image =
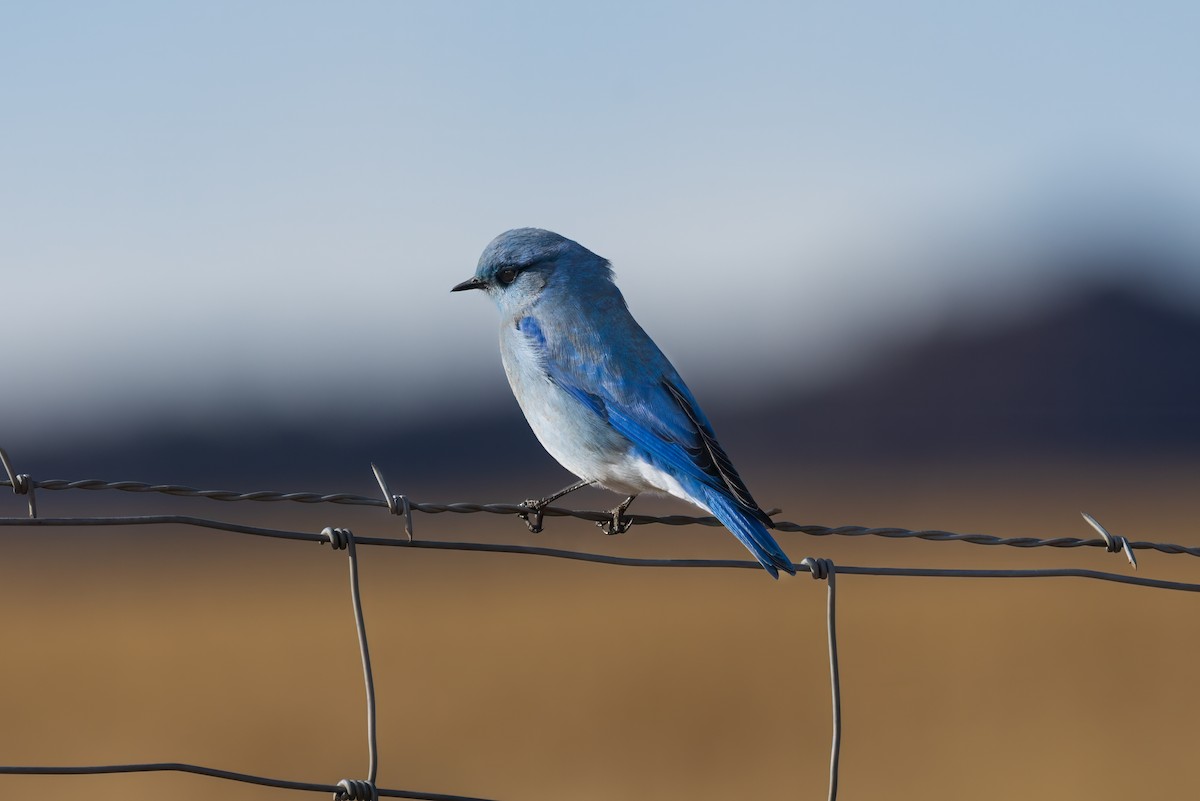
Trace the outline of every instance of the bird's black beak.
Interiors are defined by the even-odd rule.
[[[485,288],[486,283],[475,276],[454,286],[451,290],[453,292]]]

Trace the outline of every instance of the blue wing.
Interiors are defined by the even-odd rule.
[[[791,562],[764,529],[774,525],[754,500],[715,436],[712,426],[673,366],[630,316],[627,329],[605,339],[616,347],[587,348],[564,337],[550,342],[533,316],[520,319],[516,325],[540,354],[547,376],[632,442],[654,461],[668,468],[688,485],[774,575],[776,566],[792,572]]]
[[[518,322],[518,327],[538,348],[549,378],[611,424],[616,430],[659,460],[707,486],[729,494],[739,505],[769,527],[773,524],[759,507],[716,438],[711,425],[681,378],[649,338],[642,334],[652,351],[625,355],[642,357],[629,359],[597,358],[593,352],[584,360],[568,342],[549,344],[535,318],[526,316]]]

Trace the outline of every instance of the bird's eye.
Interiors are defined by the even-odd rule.
[[[518,273],[517,268],[509,267],[502,270],[497,274],[497,278],[502,285],[509,285],[514,281]]]

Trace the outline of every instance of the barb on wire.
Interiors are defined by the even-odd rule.
[[[1115,536],[1110,533],[1091,515],[1086,512],[1081,512],[1082,518],[1100,534],[1106,545],[1106,550],[1111,553],[1119,553],[1123,552],[1133,569],[1137,570],[1137,561],[1129,542],[1124,536]]]
[[[227,502],[239,501],[317,503],[381,507],[400,510],[406,517],[406,533],[412,534],[411,516],[414,511],[429,514],[463,514],[482,513],[517,516],[529,514],[529,508],[521,504],[441,503],[417,503],[402,495],[393,495],[383,482],[384,493],[391,501],[348,493],[323,494],[312,492],[298,492],[203,490],[185,486],[125,481],[113,482],[94,479],[72,481],[60,480],[29,481],[29,486],[52,491],[73,490],[111,490],[139,493],[156,493],[179,497],[197,497]],[[777,531],[801,533],[809,536],[878,537],[889,539],[918,539],[937,542],[954,541],[987,546],[1076,548],[1081,547],[1097,547],[1112,551],[1111,542],[1103,537],[1090,539],[1071,537],[1040,538],[1032,537],[1010,537],[931,530],[912,530],[894,527],[830,526],[777,521],[775,527]],[[677,515],[655,516],[634,514],[624,517],[636,525],[655,524],[674,526],[695,525],[719,527],[723,525],[716,517]],[[1183,554],[1200,557],[1200,547],[1120,538],[1119,549],[1131,558],[1134,550],[1151,550],[1166,554]],[[612,520],[612,511],[577,510],[548,506],[540,510],[546,516],[568,517],[600,523]],[[12,481],[0,480],[0,485],[12,485]]]
[[[8,476],[7,484],[12,487],[15,495],[25,495],[27,500],[30,518],[37,518],[36,501],[34,490],[36,485],[28,474],[17,474],[6,451],[0,447],[0,462]]]
[[[799,563],[808,568],[813,579],[818,580],[824,579],[827,583],[827,628],[831,683],[832,713],[832,737],[829,776],[828,801],[836,801],[838,786],[838,780],[842,726],[840,678],[836,631],[836,566],[831,559],[807,557]]]
[[[409,541],[413,541],[413,530],[412,509],[407,495],[397,495],[392,493],[380,469],[372,462],[371,467],[380,488],[384,495],[386,504],[391,514],[396,515],[403,515],[405,522],[405,532]]]
[[[326,527],[321,534],[331,545],[334,550],[346,550],[349,564],[351,597],[356,626],[366,694],[369,765],[367,781],[344,779],[338,783],[340,790],[334,796],[337,801],[375,801],[378,797],[376,789],[378,758],[375,689],[364,618],[362,608],[355,538],[351,530],[347,528]]]

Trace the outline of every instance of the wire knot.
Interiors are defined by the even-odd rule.
[[[1136,570],[1137,562],[1129,540],[1123,536],[1110,534],[1094,517],[1085,512],[1081,512],[1084,519],[1099,533],[1105,544],[1106,551],[1110,553],[1124,553],[1131,566]]]
[[[405,532],[409,542],[413,541],[413,523],[411,505],[407,495],[392,493],[380,469],[372,463],[372,469],[382,492],[390,514],[404,517],[405,523]]]
[[[334,801],[378,801],[378,792],[373,782],[366,780],[343,779],[337,783],[338,790],[334,796]]]
[[[824,558],[806,557],[800,562],[801,566],[808,568],[813,579],[818,580],[823,580],[827,579],[837,571],[832,560]]]
[[[334,550],[345,550],[353,540],[353,535],[351,530],[347,528],[327,527],[322,530],[321,534],[328,539]]]

